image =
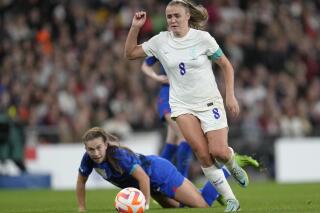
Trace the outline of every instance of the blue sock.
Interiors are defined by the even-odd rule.
[[[224,167],[222,167],[222,169],[226,178],[226,179],[231,175],[229,171]]]
[[[173,159],[174,154],[175,155],[176,154],[178,146],[173,144],[166,143],[166,144],[163,149],[160,155],[162,157],[170,161],[171,163]]]
[[[218,198],[219,194],[214,187],[209,181],[207,181],[203,188],[200,190],[201,194],[208,205],[211,206],[216,199]],[[223,171],[226,178],[228,178],[230,175],[230,173],[224,168],[222,168]]]
[[[185,177],[189,176],[188,175],[191,158],[192,152],[190,145],[185,141],[183,141],[179,144],[177,152],[177,168],[180,173]]]

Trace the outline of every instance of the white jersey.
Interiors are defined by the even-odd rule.
[[[216,51],[220,50],[219,46],[213,37],[207,32],[190,28],[190,29],[186,36],[180,38],[174,37],[172,32],[165,31],[158,34],[142,44],[142,47],[145,53],[149,56],[155,56],[161,63],[167,73],[170,85],[170,105],[173,111],[176,108],[185,108],[200,111],[208,110],[212,104],[217,98],[221,99],[222,98],[217,86],[213,72],[212,67],[211,57]]]

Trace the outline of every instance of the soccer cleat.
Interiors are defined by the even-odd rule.
[[[250,156],[244,155],[240,155],[236,153],[235,154],[235,160],[239,166],[243,168],[249,166],[256,167],[254,168],[259,168],[260,166],[259,162]]]
[[[237,163],[230,171],[231,174],[240,185],[240,186],[245,187],[247,187],[249,184],[249,178],[245,170],[241,168]]]
[[[239,200],[233,199],[228,199],[226,202],[227,206],[224,211],[225,212],[235,212],[240,210],[240,205],[238,201]]]

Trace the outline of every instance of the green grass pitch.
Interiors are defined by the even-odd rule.
[[[320,213],[320,184],[289,184],[263,183],[253,182],[247,189],[243,189],[237,186],[232,184],[233,189],[241,203],[241,212],[244,213],[248,212],[253,213]],[[3,213],[60,213],[77,212],[76,196],[74,191],[35,190],[0,190],[0,212]],[[115,212],[113,205],[115,195],[120,190],[87,190],[87,203],[88,213],[98,213]],[[173,213],[177,212],[186,213],[204,213],[223,212],[224,208],[217,204],[210,208],[206,209],[192,209],[188,208],[178,209],[164,209],[151,202],[151,209],[146,212],[155,212]]]

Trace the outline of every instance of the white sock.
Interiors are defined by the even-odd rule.
[[[219,169],[214,165],[211,166],[206,168],[201,167],[205,175],[209,180],[211,183],[215,188],[219,194],[223,195],[226,200],[231,199],[236,199],[234,194],[233,193],[229,184],[226,179],[222,170],[223,169]]]

